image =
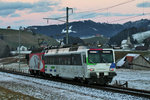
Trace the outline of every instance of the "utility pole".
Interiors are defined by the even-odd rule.
[[[69,11],[71,8],[73,14],[73,8],[66,7],[66,44],[70,43],[69,42],[69,32],[68,34],[69,27],[68,23],[70,22],[68,22],[69,18]]]
[[[68,31],[69,29],[69,24],[68,26],[69,20],[68,22],[69,18],[69,10],[72,10],[72,14],[73,12],[73,8],[66,7],[66,16],[62,17],[54,18],[44,18],[42,19],[46,19],[48,23],[48,20],[57,20],[62,22],[66,22],[66,44],[68,44],[69,40],[68,42],[69,38],[68,40],[69,37],[69,33]],[[66,21],[60,20],[62,18],[66,18]]]

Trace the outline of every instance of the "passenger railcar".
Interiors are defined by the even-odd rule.
[[[83,46],[79,46],[77,47],[70,47],[66,48],[52,49],[46,50],[41,59],[38,60],[44,61],[43,65],[43,72],[48,75],[52,76],[56,76],[69,79],[77,79],[81,80],[85,82],[91,83],[95,83],[102,84],[102,85],[110,83],[115,75],[116,75],[115,70],[115,58],[113,49],[94,49]],[[35,61],[34,59],[33,61]]]

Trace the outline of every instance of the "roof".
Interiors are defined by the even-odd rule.
[[[130,62],[132,62],[134,58],[133,56],[126,56],[124,60]]]
[[[122,40],[121,44],[126,44],[127,42],[127,40]]]
[[[141,55],[139,54],[128,54],[125,56],[120,60],[116,63],[116,65],[121,67],[125,62],[125,58],[126,59],[130,62],[131,62],[135,59]]]
[[[71,47],[63,48],[49,49],[48,52],[44,53],[47,54],[59,54],[60,52],[60,54],[64,53],[73,52],[81,52],[85,50],[85,49],[89,49],[85,46],[77,46],[75,47]]]
[[[46,50],[45,55],[49,55],[53,54],[51,55],[56,54],[60,54],[73,53],[78,53],[85,52],[87,50],[114,50],[112,49],[107,49],[93,48],[85,46],[75,46],[73,47],[60,48],[50,49]]]

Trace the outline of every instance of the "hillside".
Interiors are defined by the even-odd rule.
[[[103,23],[99,23],[89,20],[82,21],[70,22],[69,25],[69,34],[70,36],[83,38],[90,37],[98,35],[103,35],[105,37],[112,37],[116,35],[122,31],[126,29],[132,28],[133,27],[138,28],[148,26],[150,24],[150,20],[144,19],[140,20],[134,22],[130,22],[132,21],[122,24],[113,24]],[[65,36],[66,30],[66,24],[59,24],[57,25],[38,26],[30,26],[27,28],[32,29],[33,32],[43,34],[56,38],[63,38]],[[37,28],[35,29],[32,28]]]
[[[147,26],[144,27],[140,27],[138,28],[134,27],[127,29],[124,30],[115,35],[116,36],[111,37],[109,43],[112,44],[120,45],[122,40],[126,40],[129,35],[131,39],[131,41],[133,44],[139,42],[139,43],[143,42],[143,40],[149,37],[150,37],[149,31],[150,33],[149,29],[150,30]]]
[[[29,48],[35,46],[33,47],[38,47],[38,39],[44,39],[44,41],[48,42],[49,46],[50,45],[54,44],[52,45],[58,44],[55,39],[52,38],[41,34],[34,34],[30,32],[24,31],[20,31],[21,37],[21,45],[23,45]],[[18,40],[19,42],[19,32],[18,30],[4,29],[0,29],[0,40],[1,44],[0,46],[3,47],[6,45],[8,45],[11,50],[13,48],[14,49],[18,47],[19,43]]]
[[[138,43],[142,43],[145,39],[150,38],[150,31],[146,31],[144,32],[140,32],[132,35],[133,39],[134,39],[138,41]]]
[[[88,21],[81,21],[73,22],[69,23],[69,35],[75,37],[80,37],[80,38],[84,37],[88,37],[98,35],[96,34],[102,35],[106,37],[110,37],[119,32],[123,29],[124,29],[124,26],[123,26],[119,24],[113,24],[101,23],[97,23],[90,20],[86,20]],[[66,30],[65,27],[66,29],[66,24],[59,24],[61,25],[56,25],[40,26],[31,26],[27,28],[31,29],[29,28],[33,29],[33,27],[37,29],[33,30],[31,31],[34,31],[36,33],[42,33],[49,36],[56,38],[63,38],[64,34]]]
[[[105,45],[108,43],[109,39],[107,38],[102,37],[98,36],[100,37],[94,37],[85,39],[81,39],[86,43],[84,44],[90,44],[94,46],[100,45],[104,46],[103,45],[107,46]]]

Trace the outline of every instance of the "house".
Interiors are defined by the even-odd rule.
[[[144,69],[142,70],[146,69],[145,70],[149,69],[150,71],[150,62],[141,55],[139,54],[128,54],[125,56],[120,60],[116,63],[116,66],[122,68],[137,69]]]
[[[122,40],[121,45],[122,48],[124,49],[128,49],[128,47],[127,40]]]
[[[20,46],[20,51],[27,51],[27,47],[23,46]],[[19,47],[17,47],[17,51],[19,51]]]
[[[129,49],[133,46],[132,45],[129,35],[127,39],[128,40],[122,40],[121,45],[122,48],[125,49]]]
[[[28,51],[27,47],[23,46],[20,46],[20,54],[30,54],[31,52],[32,51]],[[19,47],[16,48],[18,49],[14,51],[10,51],[10,54],[14,55],[19,54]]]

